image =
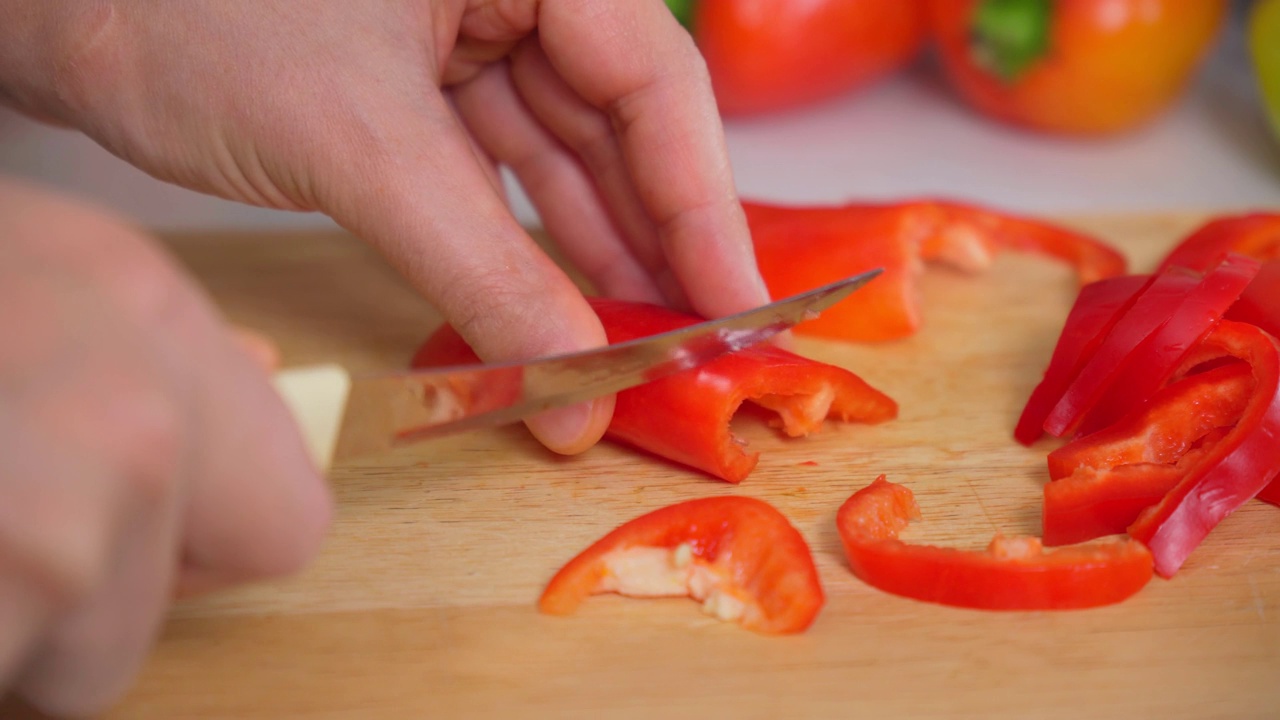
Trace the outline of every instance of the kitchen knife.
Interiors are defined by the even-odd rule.
[[[335,455],[348,458],[378,453],[425,438],[515,422],[551,408],[575,404],[698,366],[723,355],[757,344],[805,320],[812,319],[883,272],[876,269],[741,313],[664,333],[588,351],[514,363],[458,366],[354,376],[335,363],[277,371],[274,384],[293,414],[318,466],[327,468]]]

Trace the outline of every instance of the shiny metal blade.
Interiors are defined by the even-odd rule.
[[[880,268],[748,311],[669,332],[584,352],[550,357],[529,362],[448,367],[353,378],[338,455],[348,457],[378,452],[428,437],[515,422],[552,408],[575,404],[696,367],[725,354],[757,344],[805,320],[811,319],[882,273]]]

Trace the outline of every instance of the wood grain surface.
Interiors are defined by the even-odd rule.
[[[469,433],[415,446],[372,461],[338,462],[330,475],[338,509],[333,533],[317,562],[300,576],[179,604],[137,686],[109,718],[407,718],[411,717],[700,718],[866,717],[879,718],[1280,718],[1280,510],[1254,502],[1224,521],[1172,582],[1158,579],[1123,605],[1087,611],[994,613],[940,607],[884,594],[861,583],[847,571],[834,526],[834,511],[849,494],[881,473],[914,489],[925,517],[904,534],[905,539],[979,548],[995,533],[1036,533],[1048,442],[1024,449],[1010,437],[1014,421],[1043,368],[1077,288],[1068,269],[1041,258],[1009,254],[981,277],[931,268],[921,281],[926,326],[905,342],[860,346],[799,340],[799,352],[850,368],[901,402],[901,419],[881,426],[833,425],[805,440],[787,440],[749,417],[734,428],[764,455],[755,473],[736,487],[606,443],[577,458],[552,458],[519,426]],[[558,566],[611,528],[643,512],[686,498],[738,493],[768,499],[787,515],[812,545],[829,601],[807,634],[766,638],[702,615],[692,601],[595,597],[571,618],[540,616],[534,600]],[[377,256],[344,236],[173,237],[170,244],[234,320],[263,330],[280,341],[286,365],[339,359],[354,370],[401,366],[438,318]],[[1122,247],[1143,271],[1200,217],[1188,215],[1069,219]]]

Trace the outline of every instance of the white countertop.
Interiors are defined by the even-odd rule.
[[[1172,111],[1142,131],[1106,140],[1070,140],[1022,132],[974,115],[959,103],[933,74],[922,68],[860,93],[799,112],[727,124],[729,145],[741,193],[750,198],[792,201],[886,200],[927,194],[983,202],[1011,210],[1050,214],[1175,210],[1214,210],[1280,207],[1280,145],[1268,136],[1237,18],[1189,92]],[[327,226],[328,219],[314,215],[268,211],[206,197],[155,181],[75,133],[42,126],[0,109],[0,172],[36,178],[110,204],[157,230]],[[521,192],[513,187],[514,208],[524,222],[537,219]]]

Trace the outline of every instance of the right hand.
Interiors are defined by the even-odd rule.
[[[176,586],[196,590],[292,572],[313,557],[330,522],[330,497],[287,411],[262,368],[179,269],[140,233],[108,216],[0,179],[0,694],[10,689],[47,714],[81,714],[102,710],[128,687],[154,640]]]

